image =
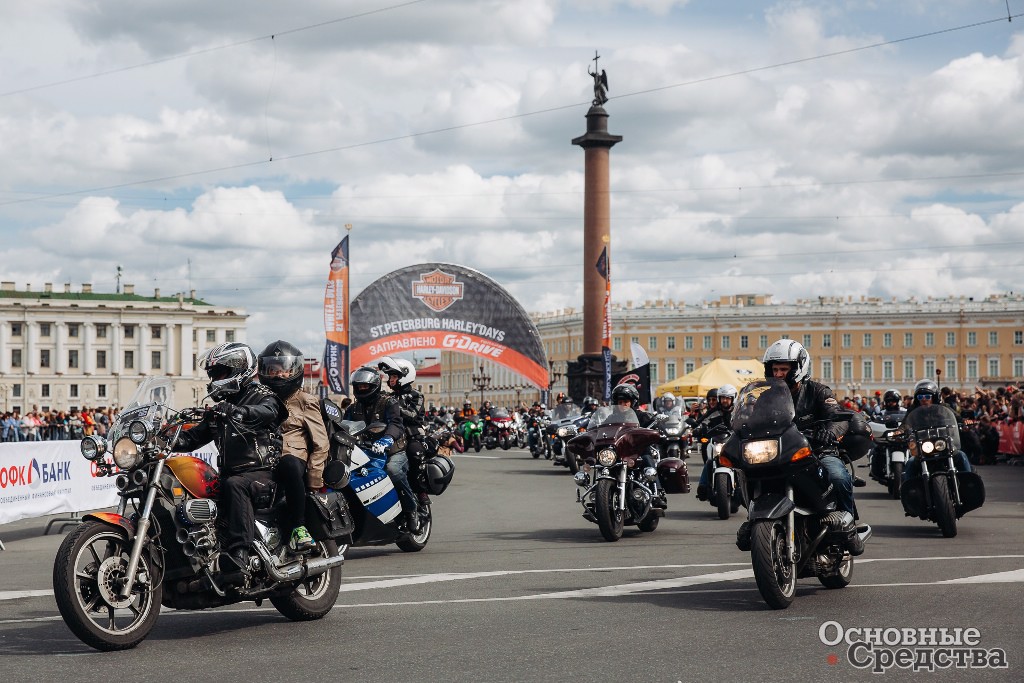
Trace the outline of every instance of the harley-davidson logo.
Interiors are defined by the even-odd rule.
[[[433,311],[438,312],[444,311],[457,301],[462,299],[464,295],[464,284],[456,281],[456,276],[437,269],[420,276],[420,280],[412,282],[412,296],[420,300]]]

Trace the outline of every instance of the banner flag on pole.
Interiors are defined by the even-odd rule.
[[[602,354],[604,366],[604,387],[603,398],[606,402],[610,401],[612,384],[611,326],[611,309],[610,296],[611,292],[610,275],[610,260],[608,254],[608,247],[606,244],[596,264],[597,271],[605,281],[606,287],[603,310],[603,331]]]
[[[332,393],[348,395],[349,357],[349,238],[347,234],[331,253],[330,269],[324,297],[324,322],[327,341],[324,354],[323,376]]]

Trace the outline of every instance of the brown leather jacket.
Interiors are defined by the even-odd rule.
[[[292,455],[307,462],[306,483],[309,488],[320,488],[324,486],[322,475],[329,450],[329,441],[320,410],[319,399],[299,389],[284,401],[288,411],[288,417],[281,426],[283,441],[283,454]]]

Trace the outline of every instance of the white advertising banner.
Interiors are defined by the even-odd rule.
[[[116,506],[118,499],[114,476],[98,477],[95,464],[81,457],[80,441],[45,441],[38,442],[0,443],[0,525],[26,518],[63,513],[91,511]],[[216,467],[216,450],[211,443],[191,455],[199,457]]]

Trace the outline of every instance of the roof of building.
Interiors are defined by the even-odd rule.
[[[0,290],[0,298],[9,299],[28,299],[58,301],[62,300],[75,301],[113,301],[136,302],[175,303],[181,302],[199,306],[211,306],[213,305],[194,296],[194,290],[188,296],[176,293],[170,296],[145,296],[132,293],[91,292],[91,288],[85,291],[74,292],[68,291],[46,291],[18,290],[14,288],[13,283],[4,282]],[[155,295],[159,293],[159,289],[154,291]]]

